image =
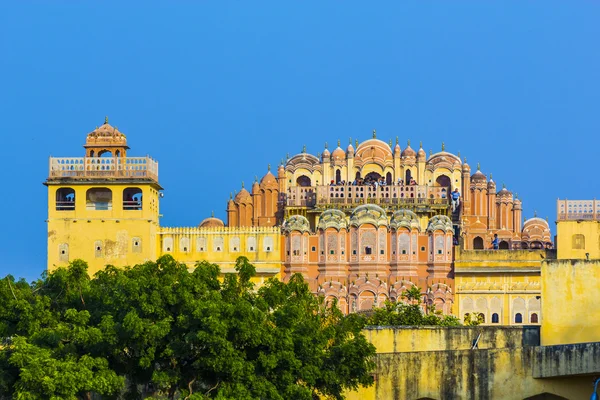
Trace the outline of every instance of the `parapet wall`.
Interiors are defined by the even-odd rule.
[[[471,349],[474,343],[478,338],[477,349],[500,348],[514,348],[539,345],[540,339],[540,331],[539,326],[487,326],[465,327],[406,327],[366,327],[363,332],[369,341],[375,345],[378,353],[392,353],[459,350]]]

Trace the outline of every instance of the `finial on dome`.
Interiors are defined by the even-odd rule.
[[[432,151],[430,148],[429,153],[430,158],[432,155]]]
[[[257,174],[256,176],[255,174],[254,181],[254,182],[258,182]]]
[[[515,193],[515,199],[518,199],[518,193]]]
[[[328,149],[328,144],[329,143],[325,142],[325,149]]]
[[[321,158],[321,153],[319,152],[317,152],[317,158]]]
[[[467,163],[467,158],[465,155],[464,159],[464,163]]]
[[[284,160],[282,159],[281,158],[280,165],[284,165]]]
[[[407,146],[410,147],[410,139],[408,139],[407,142]]]
[[[242,189],[244,189],[244,181],[242,181]]]
[[[503,189],[506,189],[506,186],[504,182],[503,183],[502,185]]]
[[[388,143],[390,148],[392,147],[392,138],[391,140],[390,138]]]
[[[423,146],[422,145],[422,141],[420,141],[420,148],[421,150]]]
[[[445,151],[445,144],[446,143],[442,142],[442,148],[441,146],[442,151]]]
[[[477,166],[477,171],[480,171],[480,164],[478,161]]]
[[[230,200],[232,200],[233,196],[231,191],[230,194]]]
[[[337,144],[338,147],[340,147],[340,142],[341,144],[340,139],[338,139]]]
[[[357,138],[355,141],[355,147],[357,147],[358,149],[359,143]]]
[[[349,141],[349,145],[352,145],[352,139],[350,136]]]
[[[271,169],[271,165],[269,162],[268,167],[268,168],[269,173]]]
[[[534,213],[534,217],[537,217],[537,212],[535,209]]]
[[[376,139],[376,131],[377,130],[373,129],[373,137],[372,135],[373,139]]]
[[[105,116],[104,124],[108,124],[108,116]]]
[[[460,161],[461,156],[460,151],[458,151],[457,156]]]
[[[214,210],[212,210],[211,213],[211,217],[214,218]]]
[[[399,143],[399,139],[397,135],[396,137],[396,145],[400,144]]]
[[[306,153],[306,145],[303,145],[302,153]]]
[[[289,153],[286,153],[286,159],[289,160],[290,156],[289,158]]]
[[[545,218],[546,222],[550,221],[549,220],[549,218],[547,215]]]

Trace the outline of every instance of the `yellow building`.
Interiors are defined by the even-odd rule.
[[[600,259],[600,201],[596,200],[557,200],[557,241],[558,259]]]
[[[232,272],[237,257],[246,256],[257,267],[257,282],[279,275],[281,268],[281,236],[277,227],[226,227],[218,218],[207,218],[196,228],[172,228],[159,226],[159,205],[162,188],[158,180],[158,163],[150,157],[131,157],[126,153],[129,149],[125,135],[106,121],[86,136],[85,157],[50,158],[48,178],[45,183],[48,189],[48,271],[52,270],[79,258],[88,261],[90,275],[110,264],[117,266],[133,265],[156,259],[164,254],[172,254],[177,260],[193,266],[196,262],[205,260],[219,265],[224,272]]]

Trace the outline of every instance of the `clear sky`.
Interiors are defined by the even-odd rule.
[[[399,135],[401,145],[422,143],[426,151],[439,151],[443,140],[447,151],[462,153],[474,170],[478,161],[484,173],[492,173],[500,189],[503,182],[523,200],[524,216],[548,216],[554,232],[556,198],[587,199],[599,196],[600,182],[595,178],[600,140],[600,2],[594,1],[289,1],[92,2],[88,1],[5,1],[0,11],[0,112],[3,150],[0,245],[0,277],[8,273],[34,280],[46,266],[46,189],[42,184],[48,173],[48,156],[82,156],[86,134],[108,119],[127,135],[131,156],[150,155],[160,163],[160,181],[166,192],[161,204],[163,226],[195,226],[212,212],[224,219],[229,193],[265,174],[269,163],[275,167],[286,154],[300,153],[303,143],[311,153],[322,152],[325,142],[369,139],[374,128],[385,142]]]

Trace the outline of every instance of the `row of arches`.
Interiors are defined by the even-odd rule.
[[[113,190],[105,187],[91,188],[86,191],[86,199],[85,201],[87,210],[112,210],[113,202]],[[55,197],[55,207],[57,211],[71,211],[76,209],[76,191],[70,187],[64,187],[57,189]],[[129,187],[122,190],[121,194],[122,200],[122,206],[123,210],[142,210],[143,204],[142,198],[144,193],[140,187]]]
[[[490,324],[501,324],[503,320],[503,315],[508,312],[510,317],[508,318],[509,324],[515,324],[530,323],[534,324],[539,323],[541,308],[541,298],[538,296],[532,297],[527,300],[521,297],[513,298],[509,306],[509,310],[505,310],[503,300],[499,297],[495,296],[490,299],[486,297],[478,297],[474,299],[470,297],[464,297],[461,302],[461,310],[463,317],[467,318],[468,314],[473,314],[477,315],[482,323]]]

